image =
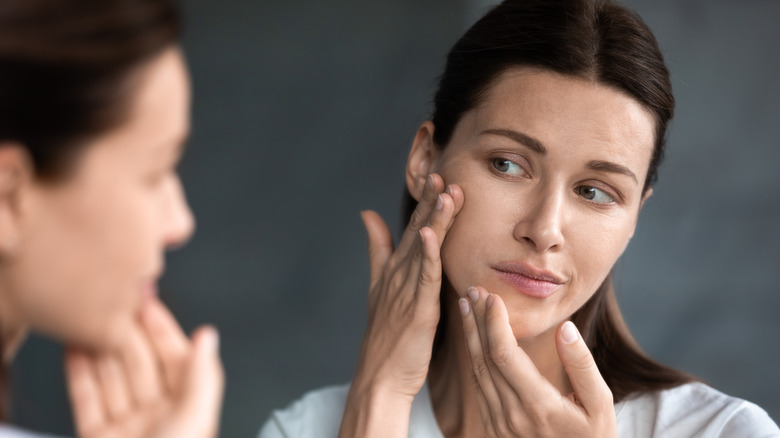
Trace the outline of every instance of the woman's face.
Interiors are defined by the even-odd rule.
[[[442,246],[443,268],[450,283],[458,295],[464,296],[470,285],[481,285],[504,300],[510,313],[510,322],[518,339],[540,335],[568,318],[588,300],[604,280],[632,237],[644,197],[642,190],[654,142],[654,119],[636,100],[610,88],[581,79],[528,69],[513,69],[499,77],[482,103],[458,122],[450,143],[434,160],[433,170],[440,173],[446,182],[460,184],[465,196],[465,202]]]
[[[143,297],[156,293],[156,284],[163,271],[165,247],[182,243],[192,234],[194,223],[175,169],[189,130],[189,82],[182,56],[178,49],[170,48],[140,73],[132,99],[130,115],[124,124],[94,140],[84,151],[73,174],[62,183],[46,184],[33,180],[24,192],[24,226],[18,249],[4,275],[3,294],[10,295],[16,318],[32,328],[63,340],[97,348],[114,346],[132,321]]]

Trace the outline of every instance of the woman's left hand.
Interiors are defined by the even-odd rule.
[[[567,321],[559,326],[555,336],[558,355],[568,376],[574,392],[563,396],[559,390],[543,377],[529,357],[517,343],[510,325],[507,310],[501,298],[480,288],[470,288],[468,298],[460,298],[459,303],[465,336],[477,388],[481,416],[487,437],[617,437],[617,430],[612,393],[601,375],[589,350],[573,323]]]
[[[143,305],[139,322],[128,330],[118,351],[88,353],[71,347],[66,356],[66,373],[77,435],[83,438],[215,438],[218,432],[224,377],[218,350],[218,336],[214,327],[199,328],[191,339],[186,336],[172,315],[158,299],[151,299]]]

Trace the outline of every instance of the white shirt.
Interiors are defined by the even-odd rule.
[[[702,383],[690,383],[672,389],[644,394],[626,399],[615,405],[619,437],[632,438],[668,438],[721,437],[725,438],[748,437],[780,437],[780,430],[764,410],[752,403],[726,395]],[[349,384],[324,388],[307,393],[285,409],[273,411],[260,432],[259,438],[320,438],[337,436],[349,388]],[[444,438],[437,424],[427,387],[425,384],[413,401],[408,438]]]
[[[0,424],[0,438],[56,438],[55,436],[51,435],[38,434],[13,427],[8,425]]]

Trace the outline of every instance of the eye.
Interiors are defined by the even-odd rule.
[[[604,191],[600,189],[590,186],[580,186],[575,189],[577,194],[590,201],[601,204],[605,204],[614,203],[615,199]]]
[[[510,160],[502,158],[496,158],[492,160],[492,166],[499,172],[514,176],[520,176],[526,173],[522,167],[516,163]]]

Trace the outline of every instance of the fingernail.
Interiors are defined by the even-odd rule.
[[[201,341],[205,349],[213,352],[218,351],[219,347],[219,335],[217,330],[212,326],[207,326],[202,333],[202,337]]]
[[[441,194],[437,196],[436,208],[437,210],[441,210],[443,206],[443,199]]]
[[[427,178],[426,186],[428,189],[432,189],[434,185],[433,179],[433,175],[429,175]]]
[[[449,195],[453,196],[453,192],[452,185],[448,185],[446,191]]]
[[[479,291],[473,286],[468,289],[468,295],[472,302],[473,303],[477,303],[479,299]]]
[[[469,313],[470,307],[468,300],[462,297],[458,300],[458,301],[460,312],[462,316],[466,316]]]
[[[486,300],[486,307],[489,308],[492,306],[494,300],[493,298],[493,294],[489,294]]]
[[[578,332],[575,325],[571,321],[567,321],[563,326],[561,335],[562,339],[565,344],[571,344],[577,341],[579,337]]]
[[[423,228],[422,227],[419,231],[420,236],[423,243],[425,242],[425,236],[423,232]]]

